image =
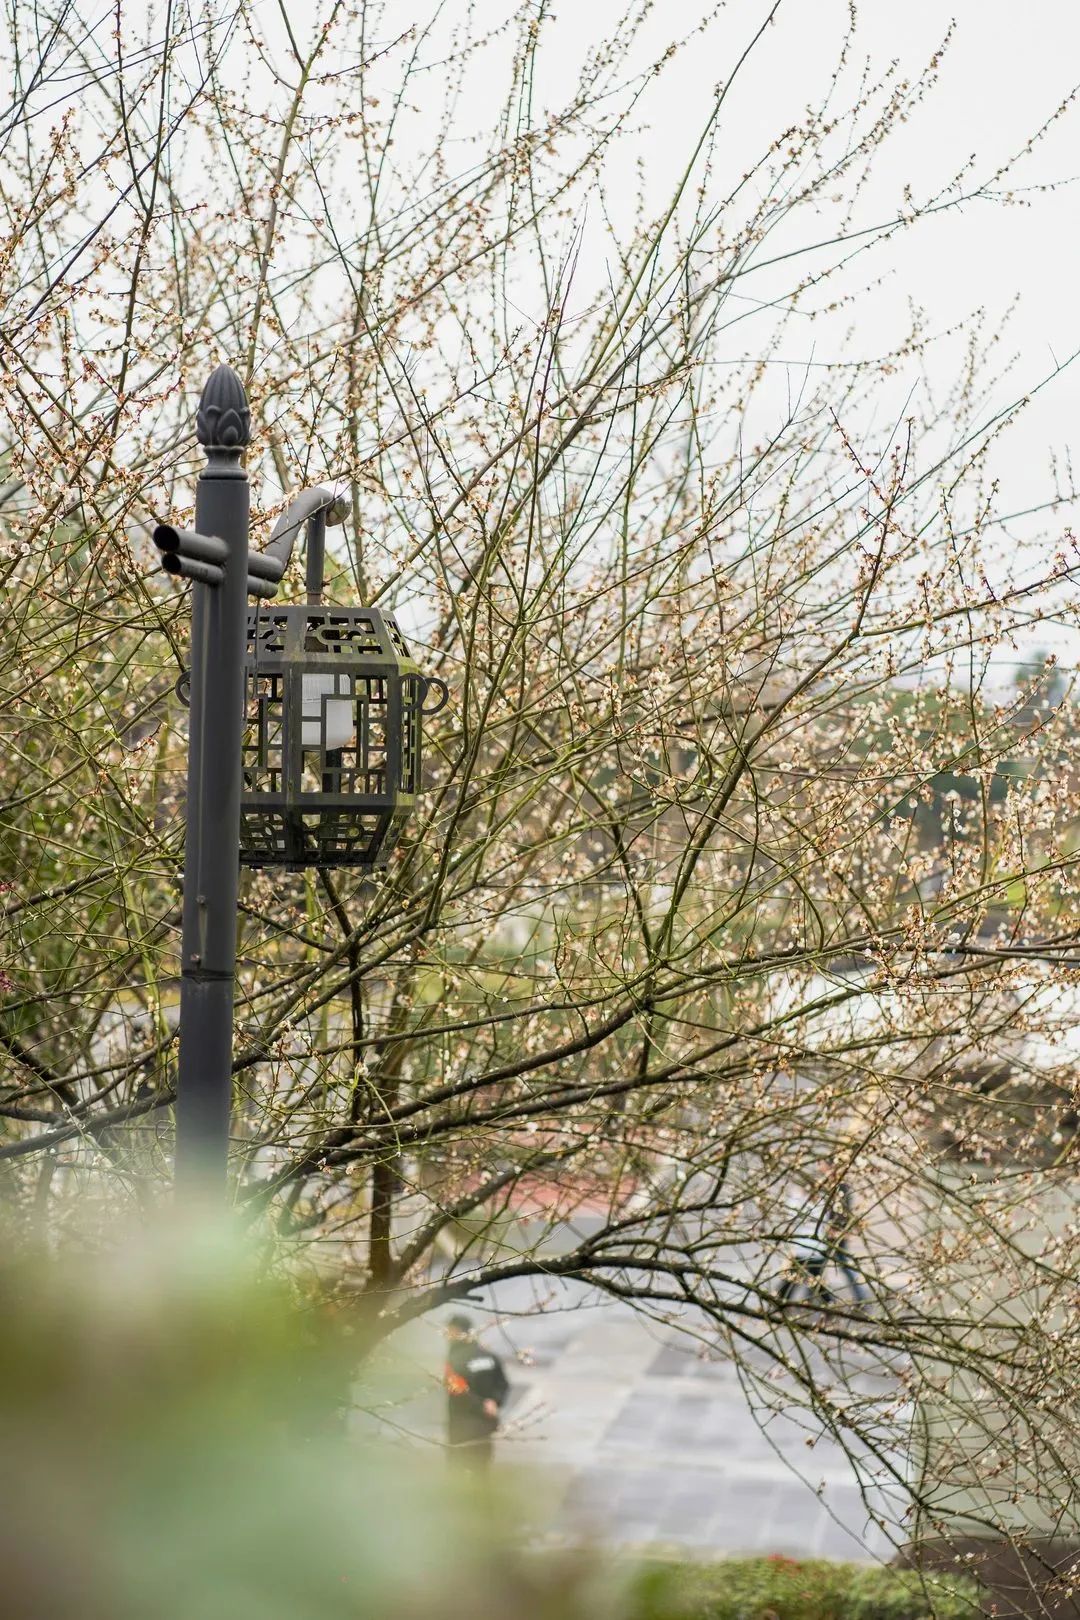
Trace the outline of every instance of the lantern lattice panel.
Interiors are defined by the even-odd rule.
[[[392,618],[375,610],[308,606],[251,611],[248,623],[240,860],[250,866],[374,868],[384,862],[419,790],[422,707],[426,687]]]
[[[249,672],[247,676],[247,726],[242,745],[244,787],[276,795],[282,791],[284,779],[283,736],[283,705],[284,679],[282,673]]]

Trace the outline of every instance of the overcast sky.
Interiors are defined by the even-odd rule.
[[[920,223],[859,262],[853,281],[876,283],[858,296],[848,355],[865,358],[886,352],[907,331],[911,303],[922,308],[930,331],[959,333],[934,358],[944,384],[959,359],[962,339],[981,318],[986,335],[998,334],[1012,309],[995,363],[1014,358],[992,401],[997,409],[1034,389],[1080,348],[1079,243],[1080,105],[1074,105],[1008,180],[1018,200],[1011,206],[979,200]],[[864,61],[879,75],[894,59],[907,77],[920,74],[953,25],[936,89],[877,156],[849,230],[892,218],[907,184],[921,201],[970,162],[972,181],[983,180],[1014,154],[1080,83],[1080,5],[1073,0],[860,0],[855,47],[835,104],[842,109],[854,96]],[[640,67],[716,9],[716,24],[654,79],[633,116],[640,127],[604,173],[604,206],[615,219],[629,224],[642,184],[649,209],[661,208],[715,102],[716,92],[759,28],[773,0],[656,0],[637,52]],[[826,93],[849,18],[848,0],[784,0],[723,107],[714,178],[717,195],[758,161],[772,139]],[[1045,387],[993,454],[1002,485],[1001,510],[1019,510],[1047,496],[1051,461],[1067,462],[1080,416],[1080,362]],[[552,0],[553,21],[543,29],[534,118],[566,104],[588,51],[615,31],[634,0]],[[512,35],[507,31],[478,59],[458,106],[458,134],[488,140],[498,117]],[[285,80],[294,66],[281,20],[283,6],[296,36],[308,40],[329,10],[326,0],[261,0],[258,9]],[[835,324],[795,320],[788,328],[782,358],[793,370],[835,358],[852,314]],[[441,0],[442,35],[468,27],[475,37],[520,9],[521,0]],[[596,212],[587,217],[579,280],[583,304],[605,288],[607,243]],[[438,0],[389,0],[377,26],[390,38],[438,11]],[[1016,534],[1050,544],[1076,514],[1065,510],[1016,523]],[[401,143],[421,149],[435,127],[419,84],[413,123],[402,127]],[[753,352],[759,335],[750,319],[733,332],[731,359]],[[440,104],[439,29],[428,45],[432,110]],[[806,210],[792,227],[798,241],[807,241],[817,224]],[[919,379],[898,377],[882,421],[892,408]],[[1062,630],[1059,647],[1080,663],[1080,638]],[[145,14],[145,0],[124,0],[124,17]],[[769,281],[754,279],[745,291],[770,295]],[[462,140],[462,163],[477,158]]]
[[[858,7],[858,52],[880,68],[895,58],[909,74],[922,70],[954,19],[954,38],[943,59],[939,87],[876,160],[876,175],[860,204],[860,223],[886,218],[906,181],[920,197],[974,156],[976,176],[988,173],[1017,150],[1080,80],[1080,7],[1069,0],[956,0],[952,5],[936,0],[864,0]],[[1063,118],[1014,176],[1021,189],[1056,183],[1056,191],[1021,190],[1021,207],[974,203],[894,240],[873,262],[876,272],[888,271],[887,287],[862,302],[857,342],[867,355],[885,348],[906,322],[908,298],[925,308],[932,326],[942,330],[982,309],[996,327],[1017,298],[1007,348],[1018,356],[1017,393],[1024,391],[1080,346],[1079,220],[1080,106]],[[744,166],[827,85],[848,13],[847,0],[786,0],[728,104],[721,141],[737,169]],[[688,51],[658,80],[648,104],[649,135],[639,144],[658,202],[685,157],[689,137],[706,115],[714,89],[769,7],[755,0],[737,0],[726,9],[709,48]],[[587,42],[610,28],[626,7],[618,0],[571,0],[559,7],[546,52],[551,102],[567,89]],[[1031,413],[1023,434],[1025,455],[1068,446],[1080,408],[1079,372],[1060,378],[1047,402]],[[652,38],[688,29],[704,10],[703,0],[665,0],[656,10]],[[636,178],[627,174],[628,193],[636,190]]]
[[[984,310],[987,333],[998,332],[1012,308],[998,360],[1010,355],[1016,362],[995,393],[997,407],[1030,391],[1080,348],[1080,185],[1080,105],[1074,105],[1010,177],[1017,204],[974,202],[901,234],[860,267],[860,278],[884,275],[884,284],[860,297],[852,349],[867,356],[886,350],[906,328],[910,301],[924,308],[931,330],[970,326]],[[951,5],[937,0],[862,0],[852,67],[867,59],[879,70],[895,59],[908,76],[922,71],[954,22],[937,89],[879,156],[853,226],[889,218],[907,182],[920,199],[973,159],[972,175],[982,179],[1015,153],[1080,83],[1080,7],[1069,0],[955,0]],[[720,150],[735,174],[750,166],[776,134],[827,88],[848,17],[847,0],[785,0],[724,109]],[[656,83],[643,109],[649,131],[632,147],[644,156],[646,183],[661,203],[726,74],[769,10],[768,0],[731,0],[707,43],[682,54]],[[1051,458],[1066,460],[1080,421],[1080,361],[1040,393],[996,453],[1004,509],[1017,509],[1046,495]],[[612,28],[626,8],[624,0],[565,0],[546,39],[542,88],[552,106],[564,99],[587,46]],[[690,30],[706,10],[703,0],[665,0],[655,8],[649,37],[653,42]],[[804,337],[792,326],[785,355],[796,368],[831,343],[829,330],[806,321]],[[607,179],[613,205],[631,207],[639,182],[629,162],[621,177],[617,165]],[[1053,535],[1076,517],[1069,509],[1017,525],[1017,533]],[[1073,633],[1039,630],[1039,641],[1080,663],[1080,645]],[[494,16],[505,9],[495,0],[481,0],[479,16]],[[462,15],[466,0],[448,0]]]
[[[970,329],[983,311],[987,333],[998,331],[1015,302],[1001,346],[1016,362],[995,403],[1024,395],[1080,347],[1077,250],[1080,245],[1080,105],[1074,105],[1010,178],[1020,202],[1013,206],[977,201],[927,220],[860,261],[852,284],[882,280],[858,299],[851,353],[868,357],[885,351],[906,332],[912,302],[925,311],[930,330]],[[922,72],[952,26],[937,88],[878,154],[849,228],[855,230],[893,217],[906,184],[921,201],[971,160],[971,179],[983,179],[1010,158],[1080,83],[1080,4],[1071,0],[859,0],[854,50],[834,104],[839,111],[855,96],[864,61],[878,74],[894,59],[909,78]],[[691,33],[709,12],[717,15],[706,36],[681,53],[651,83],[634,114],[636,130],[604,173],[605,209],[628,225],[643,182],[649,207],[661,209],[727,77],[775,2],[770,0],[656,0],[632,61],[642,69],[672,40]],[[775,20],[753,52],[723,108],[714,174],[715,193],[758,161],[772,139],[826,93],[849,19],[849,0],[780,0]],[[524,0],[387,0],[372,7],[373,29],[389,43],[412,25],[442,18],[424,47],[429,74],[414,85],[415,116],[398,128],[398,146],[421,150],[434,134],[444,72],[440,60],[455,31],[478,37],[524,8]],[[566,105],[584,59],[641,0],[533,0],[546,11],[533,118]],[[1050,456],[1066,456],[1080,415],[1080,366],[1066,371],[1035,403],[1001,449],[1007,503],[1016,508],[1044,493]],[[464,137],[489,140],[498,118],[515,31],[505,30],[476,61],[455,115],[463,165],[481,155]],[[329,0],[258,0],[257,9],[283,82],[295,71],[281,13],[305,47],[330,11]],[[784,357],[797,366],[831,358],[852,316],[832,328],[817,322],[790,327]],[[607,285],[604,232],[595,213],[586,220],[578,282],[583,303]],[[793,225],[792,246],[810,238],[816,222],[804,211]],[[123,17],[145,20],[147,0],[123,0]],[[386,72],[396,77],[403,53],[389,49]],[[751,353],[758,335],[748,321],[742,353]],[[940,365],[950,366],[950,351],[943,345]]]

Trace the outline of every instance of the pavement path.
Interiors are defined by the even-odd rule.
[[[903,1537],[897,1503],[874,1487],[867,1498],[876,1515],[893,1525],[889,1534],[872,1520],[846,1450],[816,1427],[781,1381],[766,1378],[769,1358],[760,1356],[761,1391],[772,1409],[752,1411],[740,1370],[683,1335],[581,1285],[523,1279],[481,1292],[470,1310],[486,1343],[503,1355],[514,1386],[496,1465],[532,1471],[545,1504],[534,1529],[546,1539],[586,1536],[613,1546],[679,1550],[701,1558],[741,1552],[886,1560]],[[413,1444],[430,1445],[442,1436],[443,1400],[438,1384],[443,1344],[435,1318],[415,1326],[397,1350],[395,1404],[383,1415]],[[841,1370],[842,1394],[874,1406],[897,1401],[896,1379],[856,1351]]]

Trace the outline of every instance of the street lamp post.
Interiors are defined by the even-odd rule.
[[[326,523],[344,516],[339,497],[324,487],[302,492],[281,516],[263,553],[249,549],[249,483],[241,458],[250,438],[250,413],[242,382],[225,364],[208,379],[197,410],[196,433],[208,459],[197,486],[194,532],[161,523],[153,533],[167,573],[192,583],[190,710],[183,901],[180,1042],[176,1114],[176,1182],[182,1196],[221,1197],[226,1177],[231,1107],[233,1010],[239,865],[371,869],[383,863],[420,787],[421,724],[428,692],[441,688],[437,709],[447,700],[445,685],[418,672],[394,618],[373,608],[326,607],[322,602]],[[274,598],[300,528],[307,529],[307,605],[249,611],[247,597]]]
[[[181,966],[180,1046],[176,1114],[176,1180],[181,1193],[198,1193],[218,1186],[225,1178],[231,1105],[231,1063],[239,869],[236,857],[239,833],[249,530],[249,481],[241,459],[250,438],[250,414],[242,382],[230,368],[221,365],[208,380],[197,411],[196,432],[208,460],[197,483],[195,518],[197,535],[220,542],[225,554],[216,562],[188,555],[184,572],[192,580],[190,708]],[[212,575],[190,567],[200,562]]]

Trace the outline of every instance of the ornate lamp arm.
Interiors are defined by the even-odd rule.
[[[297,494],[279,518],[262,553],[253,553],[249,559],[249,572],[276,582],[282,577],[289,563],[297,533],[307,524],[307,555],[306,578],[308,603],[320,603],[323,584],[326,525],[343,522],[348,510],[347,497],[322,485]]]

